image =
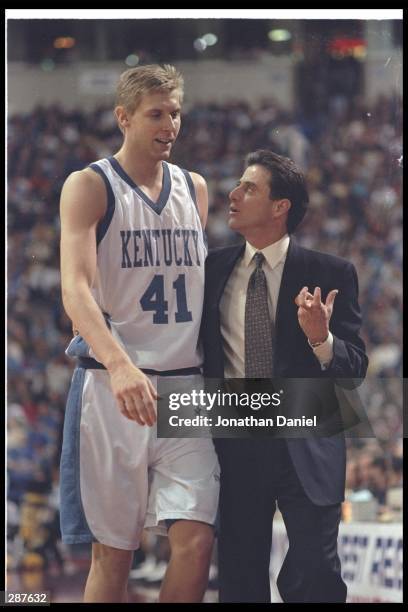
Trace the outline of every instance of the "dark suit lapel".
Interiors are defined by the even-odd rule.
[[[242,245],[238,245],[231,248],[225,251],[224,257],[222,261],[222,264],[219,268],[218,281],[216,287],[215,300],[218,305],[219,306],[224,289],[227,282],[239,258],[243,256],[245,249],[245,243]]]
[[[291,238],[283,271],[278,299],[275,323],[276,337],[275,363],[278,369],[283,366],[282,359],[287,355],[289,359],[294,348],[294,344],[292,340],[297,329],[297,307],[294,300],[302,287],[305,277],[305,264],[302,253],[302,249],[297,245],[292,236]]]
[[[209,377],[211,372],[213,377],[222,377],[224,373],[224,354],[222,342],[221,327],[220,302],[227,282],[236,263],[243,253],[245,249],[245,244],[223,249],[213,259],[210,264],[206,263],[206,278],[205,309],[203,319],[204,332],[202,332],[205,338],[204,343],[206,347],[206,364],[205,371]],[[209,363],[208,355],[211,355],[211,363]]]

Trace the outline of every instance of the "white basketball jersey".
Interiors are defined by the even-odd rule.
[[[160,371],[196,367],[203,363],[198,343],[204,292],[204,265],[207,252],[198,211],[192,195],[194,191],[189,175],[175,165],[163,162],[163,185],[158,201],[154,203],[128,176],[114,157],[97,161],[89,166],[101,175],[105,182],[108,198],[107,212],[97,228],[97,273],[92,291],[96,301],[107,317],[112,333],[138,367]]]

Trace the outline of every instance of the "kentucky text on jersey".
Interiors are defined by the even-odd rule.
[[[177,229],[150,229],[124,230],[120,231],[122,251],[121,268],[159,266],[201,266],[201,261],[199,255],[199,235],[197,230],[176,228]]]

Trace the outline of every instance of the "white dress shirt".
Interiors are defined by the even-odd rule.
[[[226,284],[220,304],[221,328],[225,358],[225,378],[245,378],[245,311],[247,288],[250,276],[256,267],[252,257],[259,251],[247,241],[243,257],[236,264]],[[290,239],[287,233],[282,239],[260,250],[265,258],[262,268],[265,274],[268,288],[268,308],[272,321],[275,321],[277,305],[282,275]],[[324,343],[312,350],[324,369],[328,366],[333,356],[333,338],[330,332],[328,337]]]

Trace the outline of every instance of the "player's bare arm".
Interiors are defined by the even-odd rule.
[[[195,187],[197,202],[198,209],[201,223],[204,230],[206,225],[208,214],[208,192],[206,182],[204,178],[200,175],[191,171],[191,177]]]
[[[141,424],[153,425],[156,419],[155,401],[157,394],[150,380],[131,361],[128,356],[109,331],[102,313],[91,292],[95,277],[97,261],[96,230],[98,223],[105,213],[107,204],[106,189],[101,178],[90,169],[71,174],[67,179],[62,190],[60,207],[61,219],[61,272],[62,296],[64,307],[75,328],[92,348],[97,358],[107,369],[110,375],[112,389],[124,416]]]

